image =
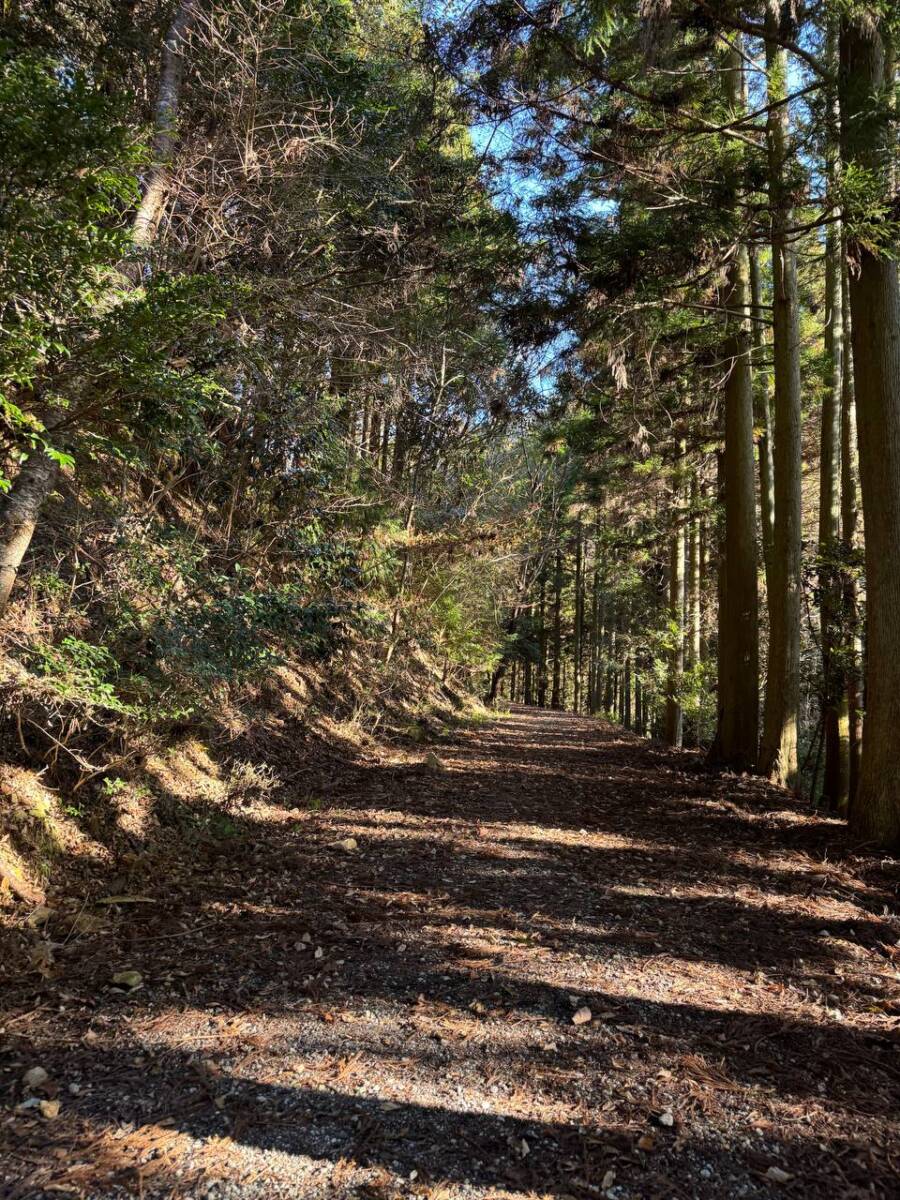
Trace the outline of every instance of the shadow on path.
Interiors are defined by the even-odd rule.
[[[348,762],[323,811],[290,810],[290,796],[229,815],[236,832],[225,844],[190,841],[164,861],[149,842],[136,854],[126,888],[153,901],[91,908],[98,925],[81,934],[51,918],[57,965],[44,981],[27,975],[8,990],[0,1067],[11,1109],[28,1098],[18,1080],[37,1063],[50,1077],[35,1099],[59,1099],[61,1115],[50,1121],[27,1107],[4,1122],[0,1195],[12,1198],[205,1195],[214,1183],[234,1198],[290,1196],[554,1197],[893,1196],[900,1075],[895,1040],[897,926],[885,911],[896,897],[896,868],[854,852],[842,828],[756,780],[707,772],[691,755],[670,753],[598,722],[553,713],[518,712],[439,748],[440,770],[409,762]],[[123,968],[141,972],[142,986],[133,993],[111,987],[112,975]],[[298,792],[326,783],[301,765]]]

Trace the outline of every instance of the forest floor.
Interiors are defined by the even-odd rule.
[[[360,755],[355,763],[314,753],[299,760],[294,801],[260,798],[242,811],[233,836],[206,851],[193,842],[161,868],[105,883],[118,897],[49,899],[53,945],[64,969],[8,988],[0,1038],[0,1194],[7,1200],[71,1197],[341,1198],[459,1200],[476,1198],[885,1197],[898,1195],[900,1079],[895,1027],[900,991],[896,864],[853,850],[842,828],[758,780],[709,772],[691,753],[672,753],[596,720],[516,709],[433,748]]]

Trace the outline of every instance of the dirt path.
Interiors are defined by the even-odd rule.
[[[690,754],[674,755],[594,721],[556,714],[520,711],[436,749],[442,766],[394,759],[335,766],[331,780],[312,762],[295,783],[295,808],[259,803],[236,819],[237,834],[214,850],[192,842],[164,871],[136,863],[126,889],[154,902],[78,907],[88,917],[53,932],[61,971],[13,985],[3,1023],[0,1195],[18,1200],[60,1196],[432,1198],[517,1197],[884,1197],[897,1195],[899,1068],[895,1037],[898,988],[895,867],[850,852],[841,831],[758,781],[707,773]],[[28,1108],[20,1077],[34,1065],[49,1073]],[[139,990],[109,987],[114,972],[139,971]]]

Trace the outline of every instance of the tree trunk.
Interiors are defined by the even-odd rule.
[[[58,468],[41,447],[33,451],[21,466],[12,488],[3,500],[0,512],[0,615],[6,610],[21,564],[31,542],[41,508],[54,486]]]
[[[840,561],[841,531],[841,457],[843,356],[842,236],[839,221],[833,220],[826,232],[825,289],[825,329],[824,340],[826,374],[821,416],[820,461],[819,556],[820,637],[822,658],[822,719],[824,754],[822,801],[831,812],[846,814],[849,794],[849,723],[845,666],[842,655],[841,618],[843,588]],[[828,95],[827,166],[829,189],[836,198],[839,182],[837,148],[839,117],[836,92],[832,86]],[[829,71],[837,70],[837,18],[828,19],[826,54]]]
[[[374,466],[377,466],[377,457],[379,452],[381,437],[381,416],[373,400],[369,431],[369,436],[367,449],[369,458]]]
[[[634,679],[634,714],[632,726],[634,731],[639,734],[642,732],[644,716],[644,693],[639,674],[640,663],[635,660]]]
[[[767,134],[769,161],[773,287],[774,409],[774,475],[775,495],[772,588],[769,598],[769,653],[763,734],[759,760],[760,771],[775,782],[794,788],[799,783],[797,753],[800,696],[800,640],[802,605],[802,478],[800,339],[796,250],[790,229],[795,220],[787,177],[791,154],[786,53],[776,42],[783,24],[780,0],[769,0],[766,13],[767,38],[768,98],[770,106]]]
[[[184,0],[178,6],[163,43],[160,73],[154,117],[154,133],[151,143],[152,161],[132,228],[132,238],[135,246],[146,250],[152,243],[164,208],[169,187],[171,164],[177,141],[177,116],[180,103],[183,72],[183,45],[196,14],[196,0]]]
[[[683,712],[680,696],[684,666],[685,537],[684,515],[679,502],[682,489],[680,481],[676,476],[674,499],[675,515],[675,525],[671,535],[669,573],[669,591],[668,595],[670,630],[673,643],[669,653],[666,706],[666,742],[673,747],[681,747],[683,740]]]
[[[860,631],[859,590],[856,568],[859,517],[858,484],[858,456],[849,292],[849,280],[845,252],[842,264],[842,282],[844,325],[844,358],[841,423],[841,524],[843,575],[843,653],[847,682],[849,756],[848,811],[852,809],[858,786],[862,739],[862,697],[861,674],[862,650]]]
[[[694,669],[701,663],[702,593],[701,535],[702,517],[700,510],[700,496],[699,481],[695,470],[691,480],[689,540],[688,553],[688,618],[689,622],[687,652],[687,664],[690,669]]]
[[[774,481],[770,378],[770,371],[765,359],[768,352],[761,283],[761,276],[757,249],[751,248],[749,257],[751,296],[751,334],[753,350],[753,383],[755,392],[756,424],[760,431],[758,443],[760,514],[763,555],[766,577],[767,593],[770,589],[771,566],[774,554]]]
[[[562,705],[561,677],[562,665],[562,631],[561,624],[563,575],[562,556],[561,548],[557,547],[555,557],[553,612],[553,669],[551,699],[551,708],[558,710]]]
[[[391,420],[389,414],[385,413],[383,418],[379,468],[382,475],[387,476],[389,467],[390,455],[391,427]]]
[[[751,358],[752,346],[750,313],[751,297],[750,261],[746,246],[737,246],[730,263],[723,303],[726,333],[722,354],[730,366],[725,389],[724,451],[721,466],[723,471],[724,527],[720,547],[721,591],[718,616],[718,726],[710,753],[710,760],[744,770],[754,768],[758,752],[759,682],[756,492],[754,457],[754,402]],[[730,110],[737,115],[744,110],[743,67],[739,43],[735,42],[726,55],[726,83]]]
[[[699,480],[695,469],[691,476],[687,545],[686,616],[686,636],[685,661],[687,670],[695,673],[694,686],[699,689],[700,684],[697,672],[701,659],[701,622],[702,612],[701,587],[701,522]],[[695,716],[685,726],[685,744],[695,746],[699,744],[700,736],[699,717]]]
[[[592,587],[592,631],[588,707],[589,714],[594,715],[597,711],[599,696],[599,683],[604,632],[603,611],[600,592],[600,577],[598,561],[595,557]],[[597,552],[595,544],[595,555]]]
[[[605,714],[615,717],[615,687],[617,643],[617,623],[618,615],[614,605],[610,615],[609,638],[609,649],[606,661],[605,683],[603,701],[603,707]]]
[[[572,675],[575,686],[574,698],[572,698],[572,712],[580,712],[581,706],[581,645],[583,633],[584,615],[584,597],[582,593],[582,548],[581,517],[575,523],[575,628],[574,647],[572,647],[572,656],[574,656]]]
[[[862,240],[850,243],[850,298],[859,448],[859,473],[865,524],[867,611],[866,714],[858,790],[851,812],[851,827],[857,836],[887,850],[900,847],[900,557],[900,283],[896,261]],[[840,77],[844,163],[887,186],[893,153],[888,106],[893,73],[886,52],[885,37],[875,6],[853,9],[842,18]]]
[[[548,667],[547,660],[548,644],[546,620],[546,566],[541,570],[540,583],[539,614],[538,667],[538,679],[537,698],[539,707],[545,708],[547,703],[547,689]]]

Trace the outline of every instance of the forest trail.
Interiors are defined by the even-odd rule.
[[[20,1104],[22,1072],[39,1065],[50,1078],[36,1094],[61,1105],[51,1120],[30,1108],[3,1117],[0,1193],[9,1200],[67,1196],[226,1197],[493,1198],[884,1196],[896,1194],[898,1071],[895,1041],[898,927],[886,915],[897,888],[876,860],[852,854],[844,830],[754,779],[709,773],[692,754],[670,752],[595,720],[533,710],[519,710],[435,747],[439,763],[424,756],[305,766],[292,807],[262,801],[246,811],[224,853],[185,852],[184,860],[138,885],[150,903],[123,902],[71,937],[61,979],[24,982],[2,1022],[6,1096]],[[109,988],[112,972],[139,971],[139,990]]]

